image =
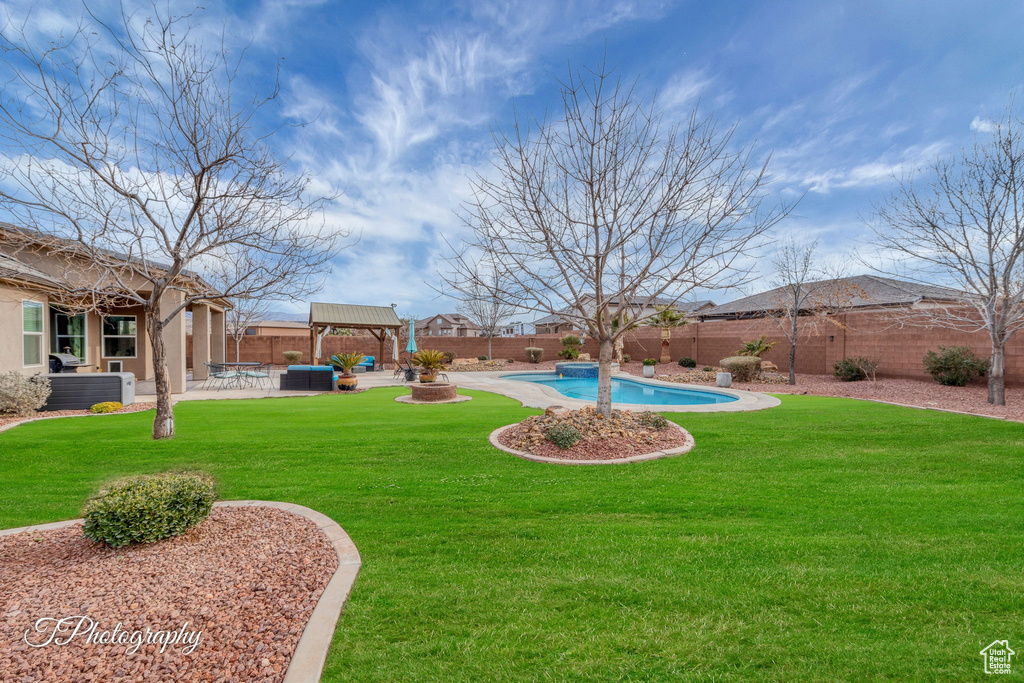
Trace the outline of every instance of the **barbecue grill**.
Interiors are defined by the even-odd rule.
[[[86,367],[95,367],[82,362],[74,354],[61,353],[49,354],[50,373],[75,373],[79,368]]]

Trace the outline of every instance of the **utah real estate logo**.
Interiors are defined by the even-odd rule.
[[[1009,646],[1007,640],[995,640],[980,652],[984,659],[984,672],[987,674],[1007,674],[1011,673],[1011,659],[1016,653]]]

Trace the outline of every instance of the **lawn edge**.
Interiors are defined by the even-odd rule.
[[[673,426],[683,432],[687,441],[683,446],[620,458],[600,460],[576,460],[541,456],[511,448],[500,443],[499,436],[505,431],[518,425],[520,423],[514,423],[500,427],[491,432],[488,438],[491,445],[499,450],[530,461],[552,464],[569,465],[612,465],[660,459],[685,454],[694,448],[695,441],[691,433],[673,422]]]

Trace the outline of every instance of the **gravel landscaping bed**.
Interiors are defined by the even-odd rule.
[[[614,411],[610,419],[603,418],[593,407],[588,406],[576,411],[564,410],[560,415],[550,414],[530,417],[502,433],[498,439],[499,443],[510,448],[542,456],[570,460],[611,460],[680,447],[687,443],[687,434],[670,422],[663,429],[656,429],[644,424],[644,414],[627,411]],[[545,431],[556,424],[572,426],[579,430],[583,438],[569,448],[561,449],[545,437]]]
[[[73,410],[43,411],[37,412],[30,416],[0,415],[0,427],[39,418],[56,417],[91,415],[98,415],[87,410]],[[153,402],[142,402],[131,404],[111,413],[103,413],[100,415],[112,415],[139,412],[150,410],[155,410],[157,404]]]
[[[265,507],[215,507],[206,521],[182,535],[155,543],[115,550],[82,537],[81,525],[0,537],[0,671],[5,681],[208,681],[281,682],[309,616],[338,565],[334,546],[312,521],[286,511]],[[183,644],[142,644],[134,654],[125,653],[131,644],[89,643],[83,634],[62,645],[29,646],[23,639],[27,630],[33,642],[44,642],[47,637],[32,630],[37,619],[84,615],[96,623],[96,632],[119,630],[124,632],[171,631],[202,632],[191,654]]]

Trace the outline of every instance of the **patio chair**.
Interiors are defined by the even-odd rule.
[[[262,388],[264,380],[270,381],[269,364],[261,363],[260,365],[251,368],[247,368],[240,372],[241,377],[245,382],[251,386],[254,384]]]
[[[405,382],[410,382],[415,381],[418,377],[418,371],[407,361],[403,368],[400,360],[399,365],[402,371],[404,376],[403,378]]]
[[[226,384],[239,380],[239,373],[229,369],[226,366],[210,362],[202,363],[208,368],[209,372],[208,376],[200,388],[204,389],[208,388],[211,384],[217,384],[218,392]]]

